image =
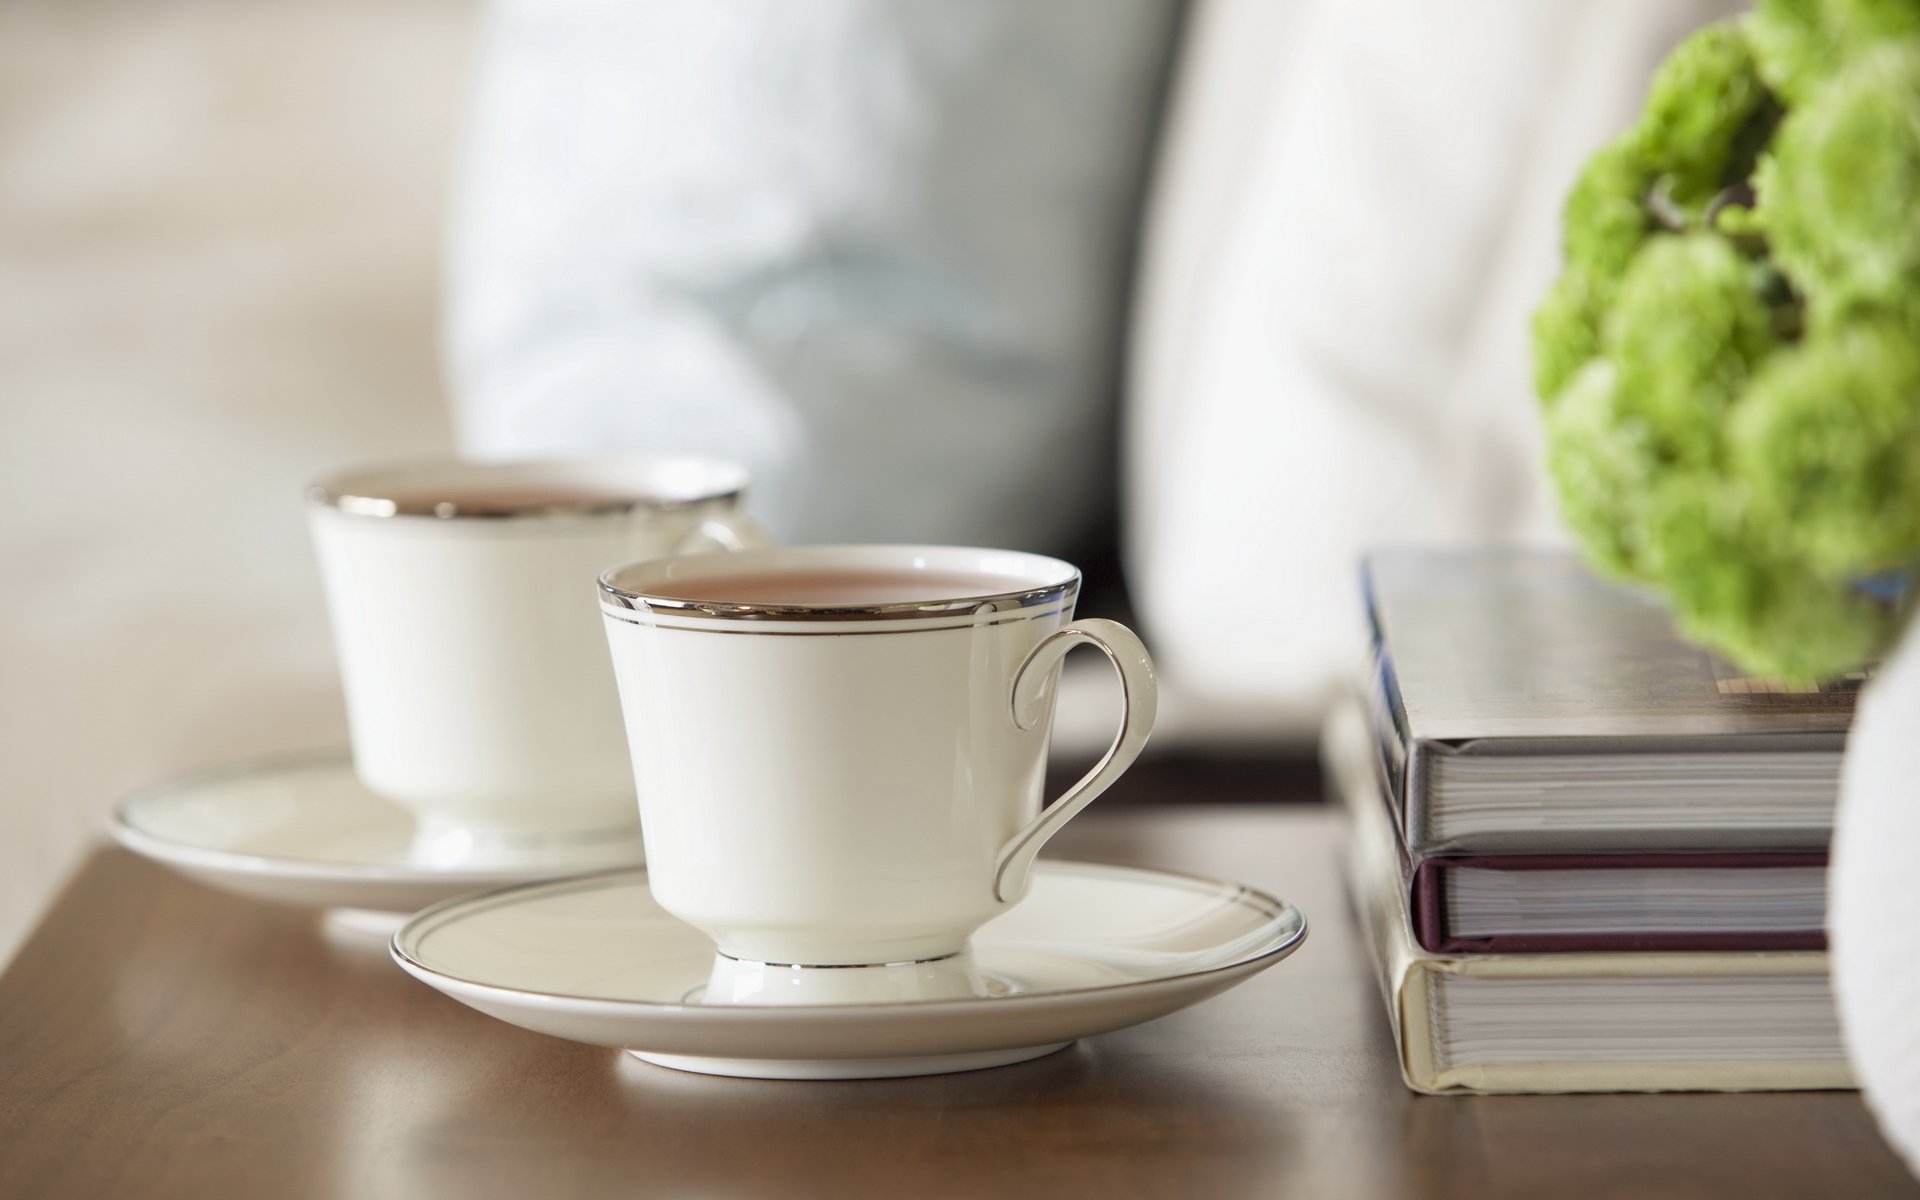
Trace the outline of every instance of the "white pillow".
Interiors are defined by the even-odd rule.
[[[1175,15],[1172,0],[734,0],[496,0],[456,232],[449,353],[462,441],[470,452],[516,454],[620,448],[714,453],[743,460],[756,475],[755,507],[782,540],[932,540],[1060,549],[1099,515],[1112,475],[1123,273]]]
[[[1169,718],[1271,737],[1276,728],[1307,732],[1364,653],[1355,561],[1369,547],[1414,543],[1544,542],[1562,538],[1542,475],[1527,350],[1529,312],[1556,272],[1560,199],[1587,153],[1633,120],[1654,65],[1690,28],[1741,6],[1722,0],[1309,0],[1210,0],[1194,14],[1151,208],[1131,368],[1125,487],[1128,561],[1135,599],[1167,687]]]

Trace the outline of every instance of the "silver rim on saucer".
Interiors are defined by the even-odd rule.
[[[108,824],[112,838],[125,849],[210,884],[264,899],[338,907],[360,907],[406,912],[473,889],[618,868],[641,861],[638,826],[528,842],[537,852],[518,857],[484,856],[469,864],[433,864],[406,857],[413,819],[400,808],[357,787],[348,752],[336,749],[270,756],[171,777],[136,791],[118,804]],[[382,846],[391,841],[380,856],[267,853],[207,837],[195,838],[176,821],[154,819],[172,803],[190,804],[201,794],[215,795],[228,789],[242,792],[255,779],[262,788],[296,794],[302,787],[353,786],[357,803],[380,808]],[[224,802],[257,814],[258,799],[238,794]],[[555,852],[580,860],[576,866],[555,859]],[[264,824],[270,833],[286,827]]]

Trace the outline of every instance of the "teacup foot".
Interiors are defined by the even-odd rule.
[[[839,966],[808,966],[759,962],[716,953],[707,984],[698,1002],[710,1005],[824,1005],[869,1004],[981,998],[1007,989],[1005,985],[980,974],[970,948],[950,955],[917,962]]]
[[[478,861],[518,863],[535,870],[545,863],[562,869],[597,851],[627,851],[623,857],[636,865],[644,861],[638,822],[585,830],[552,832],[529,832],[489,829],[422,817],[417,818],[409,856],[416,862],[446,869],[456,869]]]
[[[644,1062],[685,1072],[729,1077],[795,1080],[818,1080],[892,1078],[965,1072],[1015,1064],[1053,1054],[1073,1044],[1069,1041],[1019,1048],[930,1056],[862,1059],[740,1059],[658,1054],[631,1050],[626,1053]]]
[[[344,907],[335,907],[324,910],[321,922],[324,934],[330,942],[384,953],[393,935],[405,921],[408,914],[371,909]]]

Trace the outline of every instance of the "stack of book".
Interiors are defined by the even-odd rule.
[[[1404,551],[1370,558],[1364,580],[1377,657],[1368,696],[1333,716],[1323,746],[1329,782],[1353,816],[1350,881],[1380,973],[1407,1083],[1427,1093],[1786,1089],[1851,1087],[1829,989],[1824,937],[1825,861],[1843,745],[1858,681],[1798,690],[1747,678],[1678,638],[1655,602],[1592,578],[1570,555]]]

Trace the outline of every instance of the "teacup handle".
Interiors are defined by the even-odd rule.
[[[1144,645],[1130,629],[1114,621],[1095,618],[1073,622],[1047,636],[1030,652],[1014,675],[1010,695],[1012,717],[1018,729],[1031,729],[1045,717],[1042,708],[1045,685],[1062,658],[1074,647],[1089,644],[1105,654],[1119,673],[1122,685],[1122,715],[1118,736],[1098,763],[1060,798],[1044,808],[1040,814],[1002,847],[997,858],[994,881],[996,899],[1008,904],[1024,895],[1032,863],[1044,844],[1128,769],[1148,740],[1156,715],[1157,691],[1154,668]]]
[[[771,537],[755,521],[743,515],[729,517],[712,517],[704,519],[685,534],[675,546],[673,554],[677,556],[696,552],[710,546],[722,552],[733,553],[774,545]]]

